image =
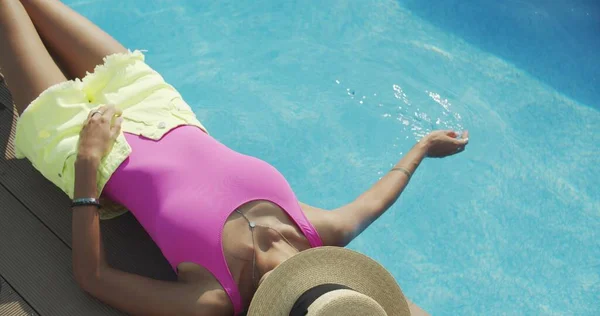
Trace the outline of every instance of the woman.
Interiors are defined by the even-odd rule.
[[[468,140],[466,131],[461,140],[454,131],[436,131],[423,138],[381,180],[351,203],[334,210],[327,211],[298,202],[282,175],[264,161],[234,152],[210,136],[175,89],[145,63],[143,53],[129,51],[102,30],[57,0],[0,0],[0,66],[20,114],[15,142],[18,156],[28,158],[39,171],[73,199],[73,274],[82,288],[104,302],[131,314],[142,315],[232,315],[248,310],[249,315],[406,315],[423,311],[407,302],[393,277],[380,265],[365,256],[342,248],[380,216],[395,202],[424,157],[445,157],[464,150]],[[178,282],[160,281],[116,270],[105,262],[99,231],[99,196],[118,202],[131,211],[157,244],[178,275]]]

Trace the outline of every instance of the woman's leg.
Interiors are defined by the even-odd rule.
[[[63,67],[71,78],[83,78],[87,72],[92,72],[96,65],[102,64],[104,57],[115,53],[127,52],[127,49],[116,40],[86,18],[82,16],[58,0],[21,0],[24,6],[45,43],[48,48],[56,56]]]
[[[26,11],[18,0],[0,0],[0,70],[3,74],[11,92],[19,114],[41,93],[49,87],[53,85],[67,80],[46,49]]]

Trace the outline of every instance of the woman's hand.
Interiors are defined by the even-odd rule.
[[[84,160],[99,162],[105,155],[109,153],[120,131],[122,120],[121,111],[116,109],[113,105],[105,105],[95,110],[91,111],[80,133],[80,137],[78,151],[78,159],[86,159]]]
[[[433,131],[421,140],[425,145],[427,150],[427,157],[431,157],[440,158],[456,154],[463,151],[468,143],[468,131],[464,131],[462,134],[462,138],[458,139],[458,133],[450,130],[444,131]]]

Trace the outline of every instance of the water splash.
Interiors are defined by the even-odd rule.
[[[427,91],[424,92],[428,93],[429,97],[437,103],[444,108],[444,110],[448,112],[450,111],[451,103],[446,99],[442,99],[440,95],[438,93]]]
[[[370,109],[379,112],[383,119],[394,118],[401,125],[400,132],[405,137],[401,137],[403,142],[412,137],[417,141],[432,131],[440,129],[450,129],[458,131],[464,129],[461,123],[462,119],[461,114],[455,111],[452,104],[449,99],[445,98],[439,93],[426,90],[424,95],[415,94],[414,97],[422,107],[413,105],[411,98],[405,90],[398,84],[392,84],[392,91],[395,100],[399,100],[401,102],[385,102],[385,97],[379,96],[378,92],[367,93],[361,90],[361,94],[357,95],[355,90],[351,88],[345,88],[347,94],[350,98],[356,100],[358,105],[371,105]],[[398,138],[391,146],[395,148],[399,146],[401,142]],[[427,100],[435,101],[435,106],[429,105]],[[335,79],[336,84],[340,84],[341,80]],[[372,97],[367,98],[367,95],[372,95]],[[371,103],[366,101],[371,99]]]
[[[406,105],[410,105],[410,103],[407,96],[399,85],[395,84],[393,85],[394,95],[397,99],[398,99],[402,100]]]
[[[463,130],[463,125],[461,124],[462,116],[457,112],[453,111],[451,102],[447,99],[441,97],[438,93],[430,91],[425,91],[432,100],[437,104],[442,107],[443,110],[441,114],[444,117],[437,117],[434,127],[438,128],[451,129],[459,131]]]

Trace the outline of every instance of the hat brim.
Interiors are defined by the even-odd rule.
[[[257,315],[288,316],[291,309],[297,299],[306,291],[318,285],[328,283],[341,284],[372,298],[382,306],[388,315],[396,315],[401,316],[410,315],[408,303],[393,276],[381,265],[367,256],[351,250],[339,247],[319,247],[303,251],[280,264],[261,284],[254,295],[248,311],[248,315]]]

